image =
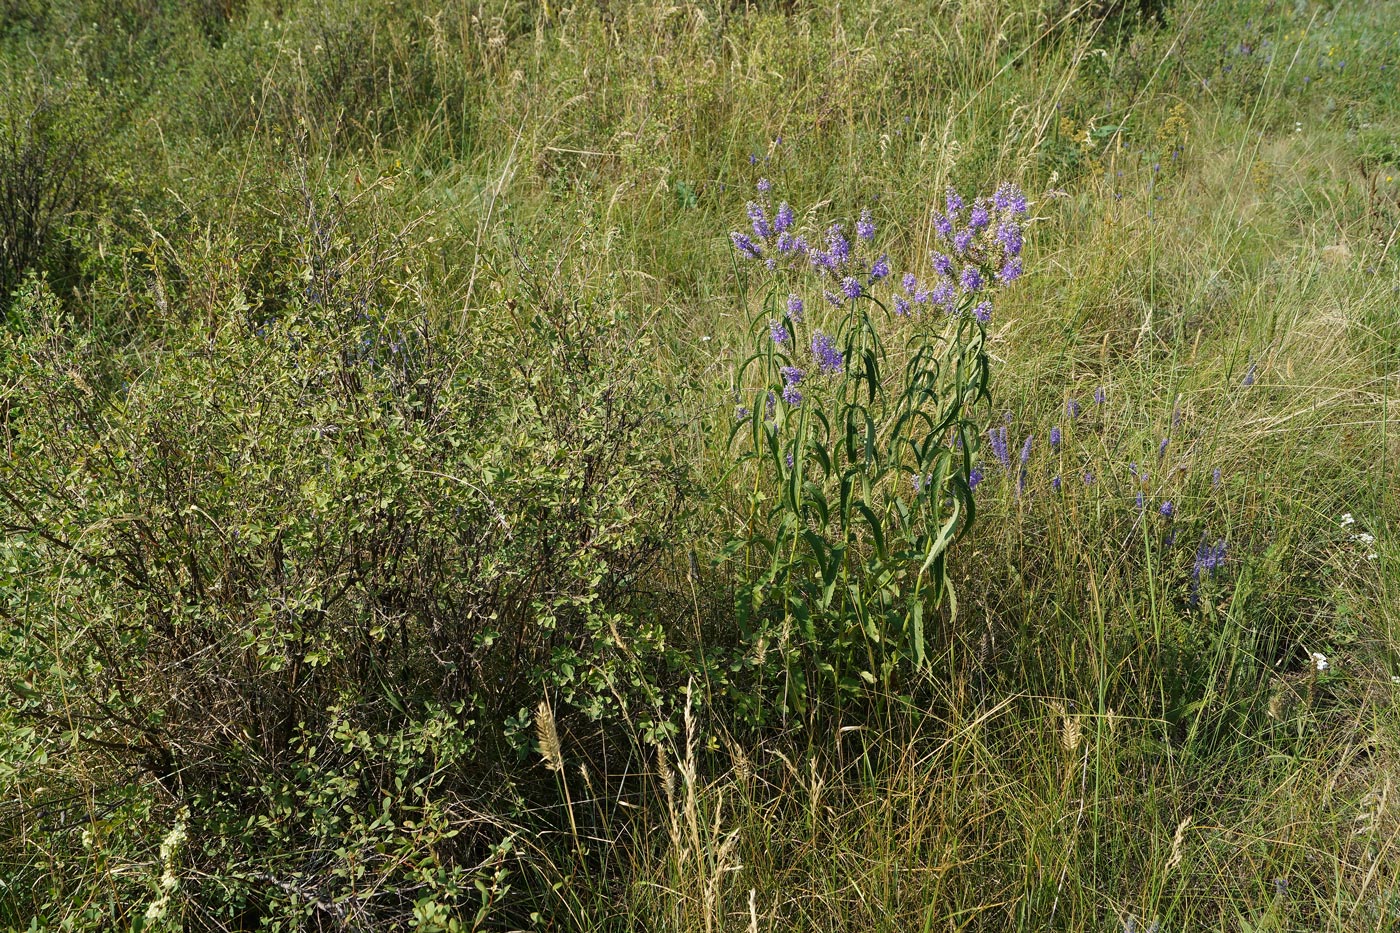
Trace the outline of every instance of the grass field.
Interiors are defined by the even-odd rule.
[[[0,928],[19,930],[1249,931],[1400,930],[1400,2],[918,0],[471,0],[11,0],[0,8],[0,685]]]

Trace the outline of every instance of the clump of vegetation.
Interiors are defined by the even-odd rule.
[[[24,930],[634,930],[966,930],[1391,929],[1400,907],[1395,798],[1397,353],[1396,4],[891,2],[864,10],[798,3],[123,2],[68,0],[0,12],[0,682],[0,927]]]

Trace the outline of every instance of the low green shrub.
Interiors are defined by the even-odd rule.
[[[516,805],[507,765],[530,748],[527,710],[551,694],[563,729],[618,735],[624,741],[663,729],[655,693],[677,659],[639,579],[670,541],[685,491],[685,471],[666,454],[669,416],[652,373],[604,303],[525,271],[494,276],[488,314],[448,325],[429,318],[408,275],[402,241],[347,227],[309,201],[296,267],[287,274],[288,301],[273,309],[228,292],[219,315],[168,328],[165,346],[127,360],[75,325],[40,279],[25,288],[3,354],[9,449],[0,469],[6,576],[26,583],[6,589],[4,667],[34,672],[16,720],[45,739],[106,757],[118,788],[139,768],[168,809],[190,806],[184,860],[199,879],[188,909],[203,925],[247,910],[263,917],[331,912],[392,925],[437,905],[455,916],[480,892],[466,881],[470,865],[501,866],[490,852],[511,834],[471,813],[509,814]],[[113,899],[108,923],[130,923],[131,893]]]

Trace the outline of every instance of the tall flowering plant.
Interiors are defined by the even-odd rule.
[[[772,204],[768,182],[759,181],[757,198],[747,205],[749,230],[730,234],[737,256],[754,267],[765,286],[752,325],[752,351],[736,369],[736,411],[730,446],[749,496],[745,520],[727,552],[739,567],[739,621],[758,654],[775,647],[783,660],[783,710],[805,711],[818,678],[833,681],[840,695],[855,695],[870,685],[889,685],[903,664],[926,670],[935,644],[933,618],[956,613],[956,598],[946,567],[948,548],[973,525],[980,444],[991,402],[987,334],[996,292],[1020,277],[1026,197],[1012,184],[968,204],[952,189],[932,223],[937,244],[924,267],[895,274],[870,211],[861,212],[851,239],[839,222],[804,230],[788,203]]]

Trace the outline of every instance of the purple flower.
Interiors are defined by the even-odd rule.
[[[776,248],[779,253],[786,254],[794,251],[798,242],[789,232],[783,232],[779,234],[776,243]]]
[[[762,258],[762,252],[754,243],[752,239],[746,234],[737,231],[730,234],[732,242],[736,250],[752,258],[757,259]]]
[[[1075,399],[1071,398],[1066,402],[1066,411],[1069,418],[1073,421],[1078,417],[1082,410],[1082,406]]]
[[[876,230],[871,213],[868,209],[863,209],[856,226],[857,236],[861,239],[867,241],[873,240]]]
[[[1136,495],[1136,507],[1140,513],[1145,509],[1145,495],[1143,491],[1139,490]]]
[[[946,206],[948,214],[955,214],[963,208],[964,204],[963,199],[955,189],[949,186],[946,191]]]
[[[1093,399],[1096,404],[1104,404],[1106,401],[1106,393],[1104,387],[1097,387],[1093,395]]]
[[[757,190],[760,194],[765,194],[771,190],[771,182],[765,177],[761,177],[757,182],[756,186]]]
[[[1056,426],[1051,429],[1049,440],[1053,450],[1058,451],[1061,444],[1062,438],[1061,428]]]
[[[1197,551],[1192,573],[1193,578],[1198,581],[1203,576],[1209,577],[1214,575],[1224,564],[1227,554],[1227,546],[1224,540],[1218,540],[1213,546],[1208,543],[1207,539],[1203,536]]]
[[[1004,213],[1008,212],[1017,216],[1024,216],[1027,212],[1027,202],[1024,194],[1018,186],[1010,182],[1003,182],[996,190],[992,198],[995,209]]]
[[[984,477],[984,473],[980,467],[974,467],[969,474],[968,481],[969,488],[973,490],[981,483]]]
[[[1052,488],[1055,492],[1059,492],[1061,489],[1061,478],[1059,475],[1055,475],[1051,482]]]
[[[975,203],[968,217],[968,228],[975,232],[979,231],[988,226],[990,222],[990,216],[984,201],[979,198]]]
[[[801,323],[803,319],[804,305],[803,299],[795,294],[790,294],[786,303],[786,310],[787,316],[795,322]]]
[[[976,267],[968,266],[963,269],[960,276],[960,283],[964,292],[968,294],[972,294],[978,291],[983,285],[983,280],[980,272]]]
[[[950,310],[954,295],[952,283],[945,279],[941,279],[935,285],[931,291],[927,293],[927,297],[934,304]]]
[[[752,223],[754,235],[761,239],[766,239],[772,235],[772,229],[768,223],[762,206],[754,202],[749,202],[747,206],[747,214]]]
[[[1033,435],[1028,435],[1024,442],[1020,456],[1020,461],[1023,467],[1028,463],[1032,452],[1033,442]]]
[[[1160,459],[1164,457],[1169,444],[1169,437],[1164,437],[1159,444],[1158,453],[1158,458]]]
[[[782,395],[784,402],[791,406],[797,406],[801,404],[803,396],[798,386],[805,374],[803,370],[796,367],[789,366],[779,369],[785,384],[782,391]]]
[[[1242,383],[1246,387],[1254,385],[1257,366],[1257,362],[1251,362]]]
[[[843,356],[841,352],[836,346],[832,337],[818,330],[813,336],[811,344],[812,352],[817,361],[819,370],[824,373],[840,373],[843,368]]]
[[[1018,258],[1010,258],[1002,267],[998,273],[999,280],[1005,285],[1019,279],[1023,273],[1022,261]]]
[[[793,210],[786,202],[782,202],[779,207],[774,219],[773,225],[775,230],[779,233],[787,231],[793,224],[795,219]]]
[[[957,233],[953,238],[953,245],[955,250],[960,254],[965,254],[968,250],[971,244],[974,232],[970,229],[965,229]]]
[[[1010,469],[1011,461],[1008,446],[1007,427],[990,429],[989,436],[993,454],[1005,469]]]
[[[911,306],[909,302],[904,296],[900,295],[895,297],[894,304],[894,311],[898,316],[905,317],[909,315],[911,310]]]
[[[837,265],[843,264],[848,260],[850,253],[850,244],[844,235],[841,224],[833,224],[827,232],[828,254],[832,261]]]
[[[1212,479],[1212,487],[1219,487],[1221,480],[1221,469],[1218,467],[1213,470]]]
[[[738,421],[742,421],[750,417],[751,413],[750,409],[742,405],[738,405],[735,409],[735,419]]]
[[[881,280],[889,276],[891,272],[887,256],[883,253],[875,262],[872,266],[869,277],[872,284]]]
[[[948,255],[938,252],[931,253],[931,263],[934,270],[941,276],[946,276],[950,275],[952,268],[952,259]]]
[[[906,294],[912,295],[917,290],[917,279],[913,272],[906,272],[902,277],[901,284]]]
[[[772,391],[768,391],[766,395],[765,404],[765,420],[772,421],[774,417],[776,405],[776,397]]]
[[[1090,472],[1086,471],[1083,475],[1083,481],[1086,486],[1093,485],[1094,481],[1094,475]]]
[[[831,304],[838,307],[842,306],[845,300],[844,296],[838,293],[828,290],[823,290],[823,297]]]
[[[943,239],[948,239],[952,237],[953,233],[953,228],[951,219],[947,216],[941,213],[935,213],[933,217],[933,222],[936,233]]]
[[[972,312],[974,316],[980,323],[985,324],[990,323],[993,308],[991,302],[984,300],[973,307]]]
[[[789,332],[778,319],[773,319],[769,321],[770,327],[770,334],[774,343],[780,346],[786,344],[790,337]]]
[[[1020,226],[1013,222],[1006,222],[998,225],[996,233],[996,239],[1001,244],[1006,255],[1010,257],[1018,257],[1023,248],[1024,240]]]
[[[1159,514],[1166,518],[1170,518],[1174,515],[1175,509],[1171,500],[1164,500],[1159,509]]]
[[[793,469],[795,465],[795,456],[793,452],[789,451],[786,455],[786,464],[789,470]]]
[[[859,280],[854,276],[847,276],[841,280],[840,286],[843,293],[846,297],[853,299],[860,297],[862,293],[862,288]]]

